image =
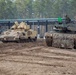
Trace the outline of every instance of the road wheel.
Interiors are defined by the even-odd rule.
[[[7,43],[7,41],[2,41],[3,43]]]
[[[37,40],[37,37],[36,37],[32,40],[35,41]]]
[[[21,39],[20,38],[15,42],[17,43],[21,43]]]
[[[29,42],[31,42],[32,40],[29,36],[27,40]]]

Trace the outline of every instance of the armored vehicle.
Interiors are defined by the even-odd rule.
[[[70,49],[75,48],[76,48],[76,24],[75,23],[71,23],[73,22],[69,19],[70,20],[65,19],[65,23],[60,23],[55,25],[53,31],[52,31],[45,33],[45,39],[47,46],[55,47],[60,48],[67,48],[65,49],[70,48],[72,48]]]
[[[19,42],[32,41],[36,41],[37,37],[37,32],[31,29],[30,30],[29,24],[28,26],[25,22],[21,22],[19,25],[18,22],[14,22],[16,23],[8,30],[3,32],[0,37],[0,41],[5,42]]]

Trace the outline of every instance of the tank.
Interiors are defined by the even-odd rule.
[[[61,24],[55,25],[52,31],[48,32],[45,33],[45,39],[47,46],[55,47],[60,48],[71,49],[76,48],[76,25],[71,23],[67,23],[69,24]]]
[[[37,37],[37,31],[35,31],[31,29],[30,30],[29,24],[28,26],[25,22],[21,22],[19,25],[18,22],[14,22],[16,23],[8,30],[3,32],[0,37],[0,41],[5,42],[21,42],[32,41],[36,41]]]

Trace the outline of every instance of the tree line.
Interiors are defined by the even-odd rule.
[[[74,18],[76,15],[76,0],[0,0],[0,19],[23,19],[38,18],[49,18],[62,17],[66,14],[70,16],[72,18]]]

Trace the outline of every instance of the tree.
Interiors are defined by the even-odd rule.
[[[70,8],[71,12],[72,17],[76,16],[76,0],[71,0],[71,10]]]
[[[74,17],[75,15],[76,8],[75,10],[76,6],[76,0],[0,0],[0,19],[7,19],[11,18],[9,19],[17,18],[15,19],[19,18],[17,19],[33,18],[48,18],[61,17],[64,15],[62,14],[67,14],[71,17]]]

